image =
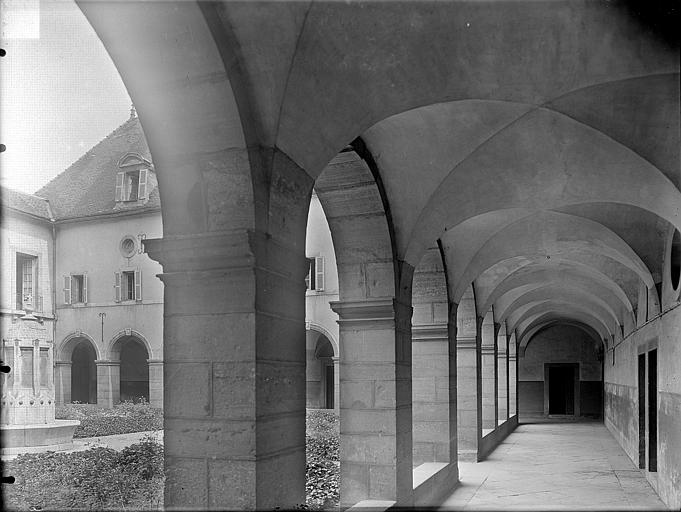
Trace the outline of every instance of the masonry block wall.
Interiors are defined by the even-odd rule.
[[[579,363],[579,411],[582,416],[597,417],[601,415],[602,387],[601,363],[598,359],[596,342],[580,328],[567,325],[556,325],[539,332],[528,344],[523,358],[521,350],[518,360],[519,370],[518,379],[519,411],[520,417],[546,414],[544,400],[545,392],[545,363]]]

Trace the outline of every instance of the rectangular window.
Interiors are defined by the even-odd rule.
[[[138,268],[134,270],[115,272],[115,281],[114,285],[115,291],[115,298],[116,302],[123,301],[130,301],[134,300],[138,301],[142,301],[142,287],[141,272]]]
[[[87,274],[83,273],[84,274],[73,274],[64,276],[64,304],[82,304],[87,303],[88,289],[88,283]]]
[[[134,271],[123,271],[122,274],[122,284],[123,300],[135,300],[135,275]]]
[[[134,201],[147,198],[148,182],[148,169],[141,169],[141,170],[122,172],[118,172],[117,177],[115,195],[116,201]]]
[[[305,279],[307,290],[321,291],[324,290],[324,283],[325,279],[324,270],[324,260],[323,255],[311,258],[307,258],[308,264],[308,273]]]
[[[308,266],[308,272],[305,279],[306,285],[306,290],[315,290],[315,279],[316,275],[315,268],[315,258],[307,258]]]
[[[17,309],[23,310],[27,308],[34,309],[37,302],[37,272],[38,268],[37,261],[37,257],[20,253],[16,253],[16,272],[17,280],[16,285]]]

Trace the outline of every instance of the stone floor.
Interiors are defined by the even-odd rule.
[[[663,510],[667,508],[640,472],[601,423],[553,423],[521,424],[485,461],[478,463],[459,463],[461,484],[443,504],[442,510],[501,510],[506,509],[619,510]]]

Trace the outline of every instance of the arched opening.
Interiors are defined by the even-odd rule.
[[[335,391],[335,374],[333,358],[335,354],[331,343],[327,337],[323,334],[308,330],[307,335],[308,355],[306,369],[307,397],[307,408],[332,409],[336,406],[334,397]]]
[[[87,340],[82,340],[77,344],[73,350],[71,358],[71,402],[94,404],[97,403],[97,369],[95,364],[96,354],[94,348]]]
[[[135,402],[143,400],[149,402],[149,374],[147,361],[149,357],[148,352],[144,344],[134,337],[128,337],[120,342],[120,399],[122,402],[128,400]]]

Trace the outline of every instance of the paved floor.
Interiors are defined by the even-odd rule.
[[[619,510],[666,510],[665,506],[640,472],[601,423],[544,423],[540,424],[521,424],[485,461],[478,463],[459,463],[461,483],[443,505],[443,510],[501,510],[506,509]]]

